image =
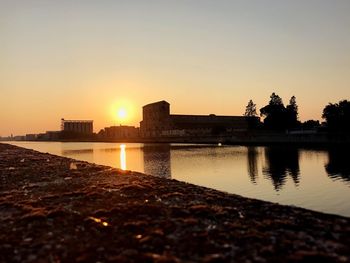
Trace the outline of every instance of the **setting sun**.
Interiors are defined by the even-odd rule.
[[[120,110],[119,108],[117,115],[118,115],[118,119],[122,120],[126,119],[127,115],[127,112],[125,108],[121,108]]]
[[[118,101],[111,104],[110,112],[110,116],[111,116],[114,123],[114,124],[129,125],[134,122],[135,116],[135,106],[129,101],[125,99],[122,99]]]

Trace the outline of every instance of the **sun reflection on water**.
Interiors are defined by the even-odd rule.
[[[126,146],[127,145],[124,144],[120,145],[120,160],[121,168],[122,170],[126,170],[126,149],[125,151]]]

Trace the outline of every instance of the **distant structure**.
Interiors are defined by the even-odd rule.
[[[91,120],[66,120],[62,118],[61,121],[61,131],[66,132],[82,134],[93,134],[93,121]]]
[[[35,141],[37,138],[37,134],[26,134],[25,136],[25,140],[28,141]]]
[[[255,127],[260,123],[260,119],[257,117],[235,116],[217,116],[213,114],[207,115],[180,115],[170,114],[170,104],[164,100],[143,106],[143,119],[140,123],[140,135],[144,138],[164,137],[199,136],[203,136],[225,134],[225,135],[248,130]]]
[[[37,135],[37,139],[39,140],[50,141],[55,140],[59,140],[61,137],[61,131],[46,131],[46,133],[42,133]]]
[[[134,139],[139,137],[139,128],[137,128],[133,126],[127,126],[121,125],[119,126],[115,126],[107,127],[101,130],[98,134],[98,138],[103,139],[117,139],[115,140],[122,139]]]
[[[60,139],[61,131],[46,131],[46,133],[32,134],[26,134],[25,136],[25,140],[28,141],[47,141],[58,140]]]

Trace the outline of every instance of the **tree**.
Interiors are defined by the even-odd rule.
[[[247,107],[246,105],[246,109],[244,115],[245,116],[249,117],[256,116],[257,116],[256,107],[256,103],[255,105],[251,99],[248,103]]]
[[[264,123],[264,124],[267,128],[275,130],[281,130],[286,129],[287,125],[286,114],[286,109],[281,98],[276,94],[274,92],[270,97],[270,99],[269,104],[264,107],[260,109],[261,116],[265,116]]]
[[[290,128],[295,128],[299,125],[298,116],[298,107],[296,101],[296,97],[294,96],[292,96],[289,102],[289,105],[287,105],[286,109],[287,127]]]
[[[317,120],[308,120],[303,123],[302,124],[302,128],[306,130],[315,129],[316,129],[320,127],[320,122]]]
[[[346,100],[343,100],[338,103],[334,104],[330,103],[325,107],[323,111],[322,118],[326,119],[327,127],[332,131],[349,131],[350,129],[350,102]]]

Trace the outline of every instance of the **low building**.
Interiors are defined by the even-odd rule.
[[[12,139],[10,140],[17,141],[25,141],[26,140],[26,136],[24,135],[18,135],[16,136],[11,136]]]
[[[224,135],[232,134],[235,132],[239,132],[246,131],[255,127],[260,123],[260,119],[257,117],[235,116],[218,116],[214,114],[206,115],[186,115],[170,114],[170,104],[165,101],[160,101],[143,106],[143,119],[140,123],[140,135],[145,138],[164,137],[187,136],[199,136]]]
[[[66,120],[62,118],[61,121],[61,130],[64,132],[89,135],[93,134],[93,121],[91,120]]]
[[[48,139],[49,140],[56,140],[60,139],[61,133],[61,131],[46,131],[45,135]]]
[[[28,141],[35,141],[37,138],[37,134],[26,134],[25,136],[25,140]]]
[[[115,126],[107,127],[103,129],[98,133],[98,137],[101,139],[116,139],[114,140],[123,139],[134,139],[139,137],[139,128],[133,127],[135,126],[129,126],[122,125],[118,126]]]
[[[59,131],[46,131],[46,133],[44,133],[38,134],[37,139],[38,140],[48,141],[52,141],[59,140],[61,137],[61,133],[63,132]]]

